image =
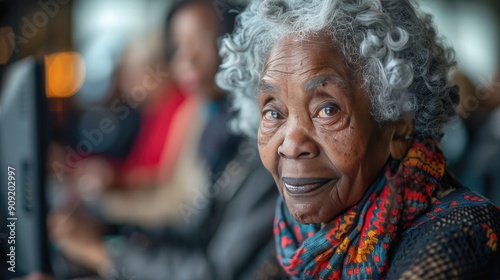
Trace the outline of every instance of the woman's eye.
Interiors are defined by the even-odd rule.
[[[265,119],[270,120],[274,120],[278,119],[279,115],[278,112],[271,110],[269,110],[265,112],[264,117]]]
[[[317,115],[318,118],[326,118],[331,117],[337,114],[339,110],[338,107],[334,106],[327,106],[322,109],[321,110]]]

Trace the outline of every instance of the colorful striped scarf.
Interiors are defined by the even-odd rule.
[[[299,279],[384,279],[390,264],[389,254],[398,243],[398,235],[426,211],[431,202],[437,187],[445,171],[445,160],[435,141],[414,142],[403,160],[397,165],[396,170],[392,170],[389,163],[376,181],[368,189],[359,203],[345,212],[323,227],[315,225],[300,224],[292,218],[284,202],[280,197],[277,207],[274,232],[277,245],[278,260],[289,275]]]

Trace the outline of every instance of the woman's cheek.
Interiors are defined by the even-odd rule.
[[[342,173],[351,177],[353,170],[357,169],[356,166],[360,164],[362,160],[361,157],[366,148],[360,146],[360,142],[358,136],[349,129],[342,129],[344,130],[332,132],[327,131],[321,132],[322,143],[323,149],[334,166]]]
[[[263,125],[262,124],[259,128],[258,133],[258,139],[257,139],[259,147],[259,150],[267,145],[271,139],[272,135],[271,130],[270,132],[268,128],[263,127]]]
[[[261,127],[258,132],[257,140],[259,153],[262,161],[267,170],[271,172],[275,169],[272,165],[272,163],[276,161],[275,160],[272,156],[277,156],[277,152],[276,152],[278,147],[273,147],[271,140],[273,136],[273,134],[269,133],[264,133]],[[274,151],[272,150],[275,149]]]

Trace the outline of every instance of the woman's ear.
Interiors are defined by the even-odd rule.
[[[411,116],[404,116],[402,119],[394,123],[394,132],[391,140],[390,149],[390,154],[392,158],[399,160],[403,159],[407,152],[410,147],[413,137],[413,122]]]

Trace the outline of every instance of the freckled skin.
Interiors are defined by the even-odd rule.
[[[276,44],[271,51],[262,76],[262,81],[271,85],[272,90],[262,87],[259,93],[259,103],[262,119],[258,134],[259,151],[264,164],[274,177],[280,192],[293,217],[301,223],[327,223],[358,202],[369,186],[376,178],[389,158],[390,154],[390,144],[394,134],[394,126],[377,124],[370,113],[370,101],[358,78],[346,65],[339,51],[330,45],[331,40],[326,36],[318,35],[304,40],[297,40],[291,37],[286,37]],[[332,178],[331,182],[318,189],[306,194],[291,194],[284,186],[282,177],[307,178]],[[317,88],[306,90],[305,86],[311,79],[324,75],[337,77],[320,84]]]

